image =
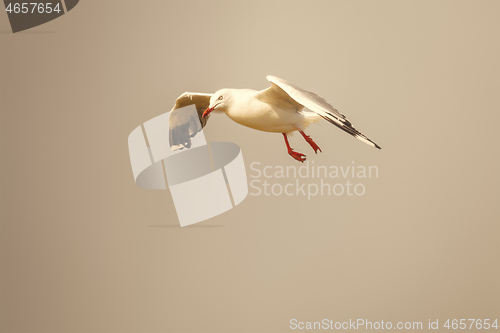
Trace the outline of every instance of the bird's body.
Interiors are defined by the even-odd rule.
[[[354,128],[344,115],[340,113],[321,97],[311,92],[302,89],[282,79],[272,76],[267,76],[268,80],[272,83],[271,87],[261,91],[249,89],[221,89],[212,95],[208,94],[184,93],[178,98],[170,116],[170,144],[173,149],[188,147],[190,143],[190,137],[199,130],[190,117],[184,117],[175,110],[191,104],[195,104],[203,127],[211,111],[223,112],[232,120],[244,126],[258,130],[268,132],[282,133],[289,153],[293,158],[301,162],[305,161],[305,155],[294,151],[290,146],[287,137],[290,132],[299,131],[304,138],[316,152],[321,150],[312,139],[303,132],[308,125],[322,118],[355,137],[372,146],[380,149],[380,147]]]
[[[258,98],[260,91],[249,89],[226,89],[222,92],[230,95],[232,99],[231,107],[223,111],[232,120],[244,126],[261,131],[279,133],[288,133],[299,130],[304,130],[310,123],[321,119],[316,114],[309,112],[303,112],[291,104],[281,99],[275,100],[275,103],[267,103]]]

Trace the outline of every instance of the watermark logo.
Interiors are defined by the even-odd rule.
[[[200,222],[228,211],[243,201],[248,193],[248,185],[245,167],[241,151],[237,144],[226,142],[214,142],[207,144],[202,129],[196,108],[192,105],[184,108],[175,110],[176,114],[175,120],[179,121],[179,116],[187,127],[179,126],[181,131],[169,131],[170,112],[160,115],[146,122],[132,131],[128,139],[128,147],[133,174],[137,185],[146,189],[165,189],[169,187],[181,227]]]
[[[34,1],[18,0],[4,0],[5,10],[8,16],[13,33],[25,30],[46,23],[63,15],[73,9],[79,2],[79,0],[38,0]]]
[[[309,160],[299,166],[294,165],[280,166],[264,165],[259,162],[254,162],[250,164],[250,182],[249,184],[251,196],[303,196],[309,200],[314,197],[319,196],[364,196],[367,190],[365,181],[379,177],[379,170],[377,166],[373,165],[366,166],[358,164],[353,161],[347,165],[316,165],[314,161],[309,162]]]
[[[362,165],[354,161],[345,165],[318,165],[312,160],[299,165],[265,165],[260,162],[253,162],[249,164],[250,172],[248,179],[240,147],[233,143],[225,142],[217,142],[207,143],[203,133],[197,109],[192,105],[157,116],[134,129],[129,135],[128,144],[130,159],[135,182],[140,188],[170,190],[181,227],[200,222],[226,212],[243,201],[248,196],[301,196],[310,200],[317,196],[340,196],[359,197],[366,194],[368,181],[379,178],[379,168],[374,165]]]

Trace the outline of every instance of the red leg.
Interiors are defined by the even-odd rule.
[[[314,150],[316,154],[318,150],[321,152],[322,152],[319,146],[314,142],[310,136],[306,135],[303,131],[299,131],[304,138],[310,145]]]
[[[293,151],[293,150],[290,146],[288,140],[287,135],[286,133],[282,133],[284,137],[285,142],[288,150],[288,154],[298,161],[300,162],[304,162],[306,160],[306,156],[303,154]]]

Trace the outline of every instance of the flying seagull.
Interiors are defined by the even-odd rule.
[[[316,153],[321,148],[304,131],[308,125],[322,118],[346,132],[366,143],[376,148],[381,149],[377,144],[354,128],[346,117],[329,104],[326,100],[314,93],[305,90],[287,81],[275,76],[266,76],[267,80],[271,82],[271,87],[261,91],[249,89],[222,89],[212,94],[194,93],[186,92],[178,97],[169,117],[170,131],[170,144],[172,149],[190,148],[191,138],[201,130],[200,125],[204,128],[211,112],[223,112],[232,120],[242,125],[258,130],[269,132],[282,133],[289,154],[298,161],[303,162],[307,159],[304,154],[294,151],[290,146],[288,139],[288,134],[297,131],[302,135]],[[192,104],[196,106],[197,114],[191,114],[179,109]],[[199,118],[200,122],[196,121],[195,117]]]

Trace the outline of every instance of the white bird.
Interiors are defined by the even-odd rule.
[[[378,145],[353,127],[347,118],[321,97],[275,76],[266,76],[272,85],[267,89],[260,91],[249,89],[222,89],[212,94],[191,93],[187,92],[179,96],[170,114],[170,143],[172,150],[191,146],[190,138],[202,129],[194,116],[177,109],[190,105],[195,104],[201,124],[204,128],[211,112],[223,112],[232,120],[242,125],[258,130],[283,134],[289,155],[298,161],[302,162],[306,159],[305,155],[294,151],[290,146],[288,140],[288,134],[295,131],[299,132],[315,151],[322,151],[319,147],[304,131],[308,125],[322,118],[362,141],[376,148],[381,149]]]

